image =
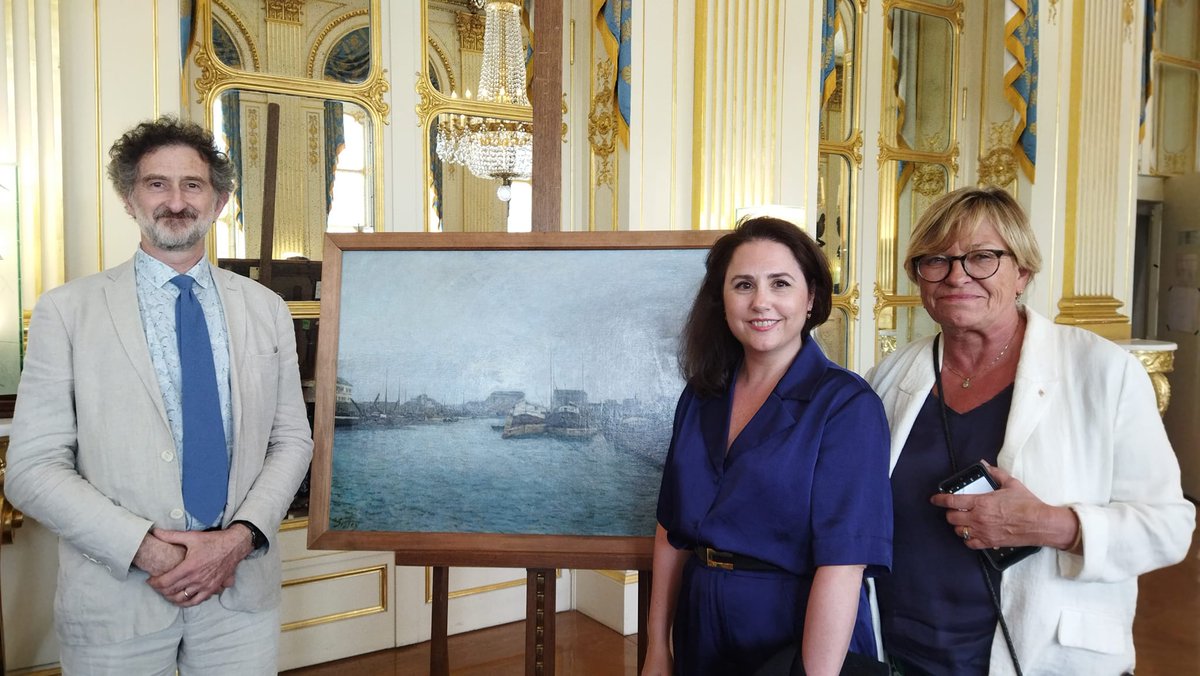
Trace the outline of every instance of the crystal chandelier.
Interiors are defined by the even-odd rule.
[[[464,165],[476,176],[486,179],[500,179],[502,183],[496,194],[506,201],[512,179],[529,179],[532,172],[532,124],[527,122],[459,114],[443,113],[439,115],[436,152],[441,161]],[[476,7],[483,6],[485,10],[485,25],[483,62],[476,99],[482,102],[528,106],[520,0],[471,0]]]

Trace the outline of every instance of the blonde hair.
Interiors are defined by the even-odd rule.
[[[913,262],[916,257],[944,252],[955,242],[974,233],[982,225],[987,223],[993,226],[1012,255],[1019,269],[1028,272],[1030,281],[1041,268],[1042,260],[1039,248],[1025,212],[1011,195],[999,187],[989,186],[983,188],[967,187],[953,191],[940,198],[925,211],[913,230],[904,262],[904,268],[911,281],[919,283]]]

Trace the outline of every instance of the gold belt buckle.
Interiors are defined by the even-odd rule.
[[[715,560],[713,557],[714,549],[710,547],[705,547],[705,562],[706,566],[716,568],[727,570],[733,570],[734,566],[732,562],[727,562]]]

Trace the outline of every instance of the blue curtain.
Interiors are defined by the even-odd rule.
[[[439,223],[442,221],[443,215],[442,195],[443,187],[443,164],[437,153],[436,147],[438,127],[436,118],[429,126],[429,167],[432,178],[433,204]],[[442,91],[437,73],[431,62],[427,70],[433,87],[437,91]]]
[[[822,33],[821,52],[821,79],[822,83],[821,102],[822,107],[830,99],[836,88],[835,57],[834,40],[836,33],[838,18],[836,7],[836,0],[824,0],[824,9],[821,29]]]
[[[326,61],[323,75],[328,80],[349,83],[360,83],[365,81],[370,69],[370,32],[367,26],[349,32],[335,44]]]
[[[227,153],[233,165],[240,173],[242,169],[242,145],[240,133],[240,95],[238,90],[232,89],[222,93],[219,98],[223,122],[223,130],[228,145]],[[220,23],[212,21],[212,39],[214,50],[220,61],[234,68],[242,68],[241,58],[233,39]],[[244,223],[241,207],[243,203],[243,188],[240,180],[235,187],[235,197],[237,208],[236,217],[240,225]]]
[[[1005,75],[1005,97],[1020,117],[1014,135],[1014,150],[1020,165],[1029,180],[1033,181],[1035,176],[1038,60],[1038,0],[1008,0],[1017,8],[1005,25],[1005,50],[1014,57],[1016,62]]]
[[[370,32],[367,26],[349,32],[335,44],[326,61],[323,71],[324,79],[348,83],[359,83],[365,81],[370,69]],[[325,101],[324,136],[326,196],[326,210],[328,214],[332,204],[334,182],[338,156],[345,145],[343,114],[343,104],[338,101]]]
[[[324,106],[324,125],[325,139],[324,148],[326,188],[326,209],[327,215],[331,208],[333,197],[333,186],[338,157],[345,144],[344,138],[343,105],[341,101],[331,100],[326,100]]]
[[[196,23],[196,3],[192,0],[180,0],[180,22],[181,54],[181,66],[186,63],[189,52],[192,44]]]
[[[1160,0],[1145,0],[1144,35],[1144,41],[1142,55],[1142,97],[1139,118],[1139,140],[1144,139],[1147,104],[1153,90],[1152,63],[1152,57],[1154,38],[1157,28],[1157,20],[1160,9]]]
[[[610,60],[616,65],[614,100],[618,113],[618,134],[627,146],[629,142],[629,126],[631,122],[632,0],[593,0],[597,24]]]

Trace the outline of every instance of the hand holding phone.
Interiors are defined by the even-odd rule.
[[[1000,487],[982,462],[977,462],[939,483],[939,492],[960,495],[979,495],[992,492]],[[1041,548],[1037,546],[1021,546],[1019,547],[999,547],[981,550],[988,561],[995,569],[1001,571],[1037,552]]]

